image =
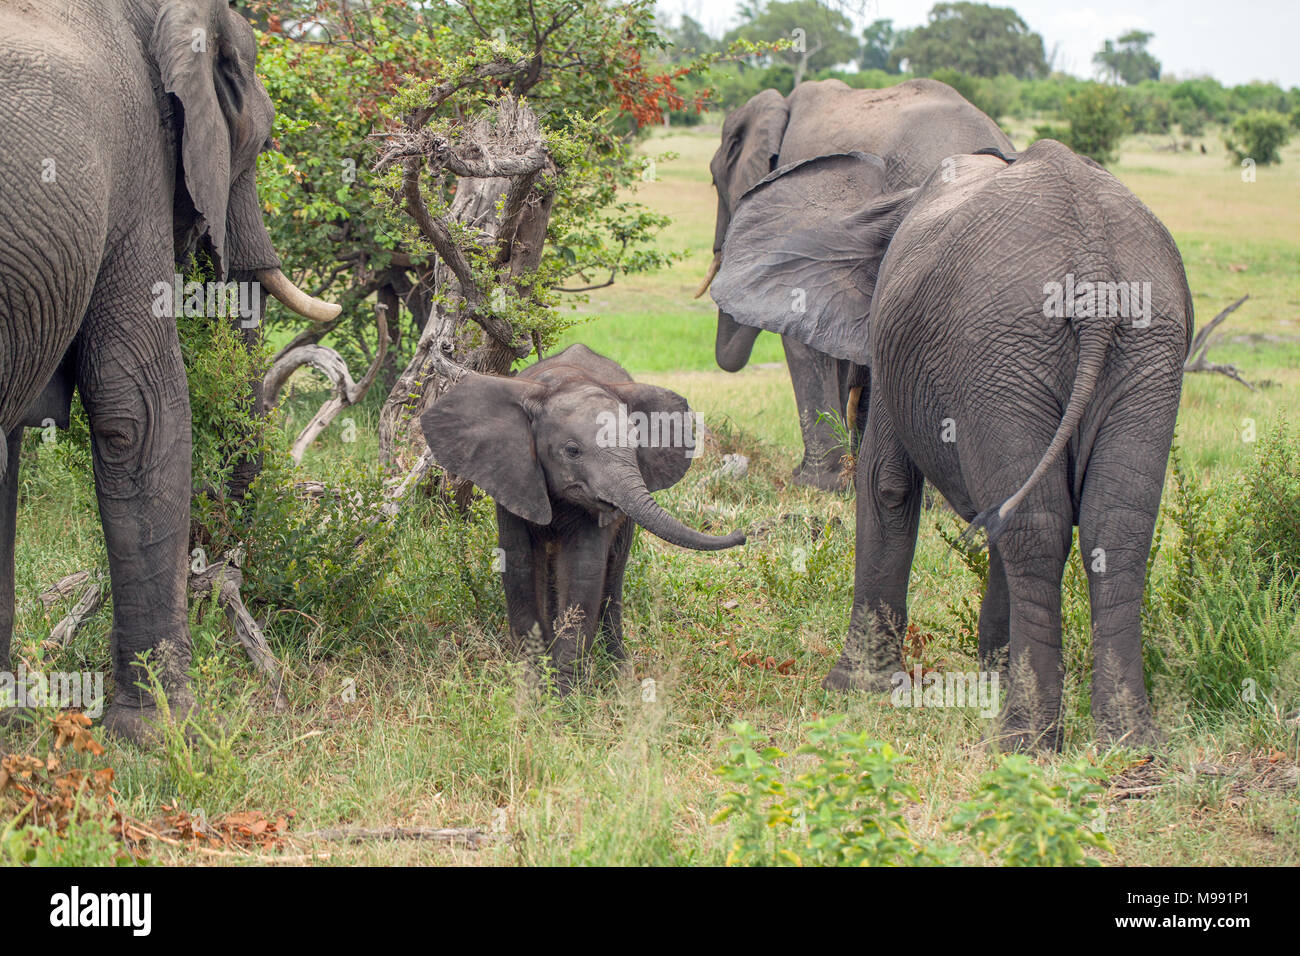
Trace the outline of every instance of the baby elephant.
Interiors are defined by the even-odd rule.
[[[495,499],[508,614],[513,640],[533,653],[550,653],[560,692],[570,692],[580,676],[599,628],[612,659],[626,659],[622,638],[622,590],[624,571],[637,524],[673,544],[698,550],[720,550],[745,543],[744,533],[710,536],[683,525],[657,505],[649,493],[675,485],[687,471],[698,441],[693,414],[682,397],[667,389],[634,382],[621,366],[581,345],[574,345],[510,378],[469,374],[422,416],[422,428],[434,459],[451,473],[473,482]]]

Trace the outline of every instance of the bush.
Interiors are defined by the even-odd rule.
[[[984,775],[973,799],[959,805],[947,830],[969,834],[982,854],[995,857],[1005,866],[1099,866],[1099,860],[1086,854],[1085,847],[1114,852],[1104,833],[1091,830],[1100,812],[1095,798],[1105,790],[1096,781],[1104,778],[1105,772],[1082,761],[1061,768],[1056,783],[1049,784],[1043,777],[1042,771],[1023,755],[1015,754],[1005,757],[998,768]]]
[[[1268,165],[1281,162],[1280,149],[1288,141],[1290,134],[1287,117],[1279,113],[1255,110],[1237,118],[1224,142],[1229,152],[1233,154],[1238,162],[1251,159],[1258,165]]]
[[[729,761],[716,771],[723,780],[740,788],[725,794],[713,822],[732,821],[732,836],[727,856],[727,865],[903,865],[925,861],[927,854],[910,832],[902,813],[903,805],[920,800],[913,786],[895,779],[896,769],[908,760],[889,745],[869,740],[865,732],[857,734],[837,729],[843,716],[805,724],[808,743],[795,750],[795,756],[808,756],[815,762],[790,780],[779,763],[789,756],[776,747],[764,745],[758,732],[744,722],[732,726],[737,737],[729,744]]]
[[[1061,115],[1069,124],[1067,128],[1052,126],[1040,126],[1035,129],[1035,139],[1050,138],[1058,139],[1076,152],[1103,164],[1111,162],[1117,157],[1117,147],[1128,126],[1122,94],[1118,88],[1092,82],[1069,96]]]

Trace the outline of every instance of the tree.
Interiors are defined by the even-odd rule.
[[[482,371],[506,372],[522,348],[546,349],[566,323],[554,308],[561,294],[611,284],[618,275],[656,268],[675,259],[649,243],[665,220],[619,193],[638,182],[646,161],[633,153],[632,129],[688,104],[677,83],[692,71],[692,63],[659,72],[647,65],[667,44],[655,27],[652,0],[598,4],[581,0],[473,0],[436,6],[399,0],[330,4],[309,0],[269,0],[254,3],[270,30],[261,39],[258,68],[279,111],[275,133],[279,148],[262,156],[258,180],[276,247],[298,270],[303,285],[346,305],[335,327],[309,329],[292,340],[278,358],[330,335],[343,360],[372,364],[376,321],[370,297],[384,308],[390,342],[382,386],[390,395],[380,415],[380,455],[387,469],[406,471],[424,447],[413,417],[436,393],[426,354],[433,331],[455,325],[454,345],[439,337],[440,356]],[[484,178],[456,157],[465,136],[480,136],[492,117],[515,121],[521,149],[545,151],[549,165]],[[416,151],[393,160],[385,177],[375,170],[377,135],[386,130],[421,137]],[[418,173],[426,222],[415,222],[402,177],[410,164],[435,145],[443,151]],[[441,247],[427,235],[428,222],[446,224],[454,241]],[[453,249],[470,247],[467,273]]]
[[[972,76],[992,77],[1005,73],[1024,79],[1045,76],[1048,72],[1042,37],[1031,30],[1014,10],[969,2],[937,3],[930,11],[928,23],[911,31],[892,53],[894,64],[908,63],[912,73],[929,77],[936,69],[947,68]]]
[[[741,6],[739,14],[745,22],[724,36],[724,44],[739,39],[761,44],[788,40],[788,48],[776,51],[773,56],[793,68],[795,85],[802,81],[808,72],[826,69],[851,60],[859,51],[859,44],[852,32],[852,23],[843,13],[831,9],[819,0],[794,0],[764,4],[759,0],[751,4]]]
[[[1257,110],[1242,115],[1235,120],[1229,134],[1224,139],[1226,148],[1232,153],[1238,162],[1250,160],[1259,165],[1268,165],[1281,162],[1280,148],[1286,144],[1290,137],[1288,118],[1283,114]]]
[[[1111,86],[1090,82],[1068,96],[1062,114],[1069,127],[1041,126],[1035,128],[1035,139],[1052,138],[1064,143],[1076,152],[1102,164],[1112,162],[1116,158],[1119,143],[1128,126],[1121,90]]]
[[[1106,40],[1102,49],[1094,55],[1093,62],[1114,82],[1121,81],[1126,85],[1133,86],[1147,79],[1158,80],[1161,72],[1161,64],[1145,47],[1153,37],[1153,33],[1134,30],[1119,37],[1116,41]]]
[[[663,31],[670,45],[668,56],[671,62],[677,63],[692,60],[698,56],[714,52],[718,47],[718,41],[709,35],[701,24],[688,15],[683,14],[680,23],[675,27],[666,27]]]
[[[864,42],[859,58],[859,65],[862,70],[875,69],[894,74],[900,73],[897,60],[893,56],[895,50],[904,42],[911,31],[907,30],[895,31],[891,19],[877,19],[865,28],[862,35]]]

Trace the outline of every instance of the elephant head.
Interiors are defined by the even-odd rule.
[[[712,286],[712,295],[721,310],[755,331],[767,330],[792,337],[820,352],[869,367],[868,330],[871,303],[881,265],[895,230],[910,208],[917,188],[885,194],[886,170],[881,158],[859,152],[827,155],[782,167],[761,180],[738,203],[724,246],[720,271]]]
[[[684,398],[669,390],[631,381],[599,382],[585,378],[557,383],[470,373],[423,415],[422,425],[432,456],[447,470],[476,484],[508,511],[534,524],[549,525],[554,517],[552,501],[565,501],[587,511],[604,527],[622,512],[642,527],[672,544],[697,550],[719,550],[745,543],[743,532],[713,537],[688,528],[661,508],[649,493],[672,486],[687,472],[695,440],[693,416]]]
[[[713,248],[714,257],[707,276],[696,294],[697,298],[704,294],[723,261],[723,248],[733,214],[742,196],[775,168],[789,116],[786,100],[775,90],[769,89],[756,94],[743,106],[729,115],[723,124],[721,144],[709,164],[718,199]],[[728,371],[737,371],[747,364],[758,329],[738,324],[724,311],[719,311],[715,352],[718,365]]]
[[[173,99],[171,120],[179,154],[175,193],[174,238],[179,262],[201,243],[206,247],[220,279],[230,275],[253,275],[271,294],[296,313],[316,321],[329,321],[339,314],[340,306],[323,302],[301,291],[283,274],[263,219],[257,192],[256,161],[260,152],[269,147],[275,108],[255,72],[257,45],[251,26],[223,0],[167,0],[158,7],[150,46],[165,90]]]

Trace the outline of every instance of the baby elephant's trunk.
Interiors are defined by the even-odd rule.
[[[743,531],[736,531],[726,536],[715,536],[704,534],[683,524],[659,506],[651,496],[644,484],[639,483],[629,490],[623,500],[614,502],[626,514],[641,527],[668,542],[681,547],[703,551],[720,550],[744,544],[747,539]]]

